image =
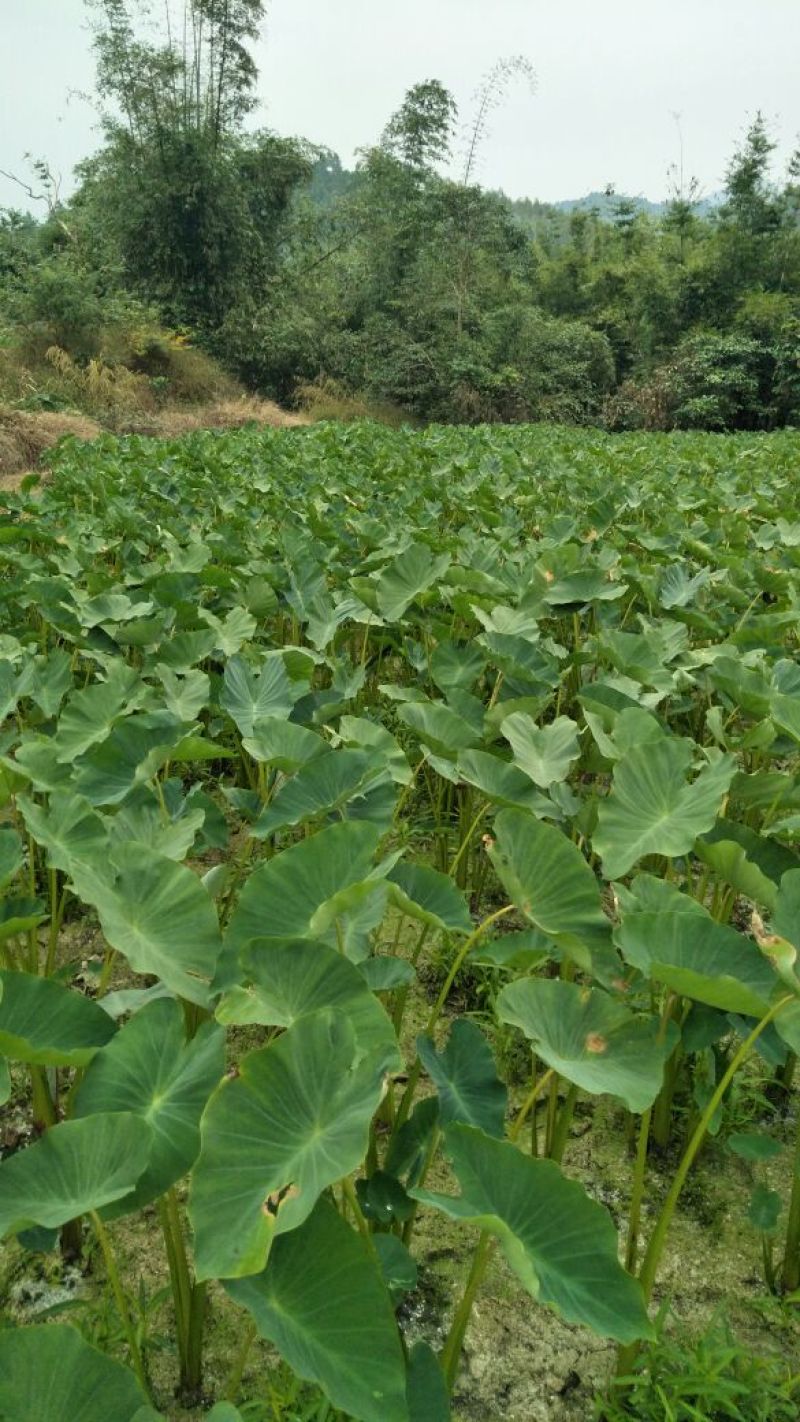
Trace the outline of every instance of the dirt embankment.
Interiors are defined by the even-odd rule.
[[[101,424],[85,415],[57,412],[30,412],[0,407],[0,489],[16,489],[26,473],[35,470],[45,452],[67,435],[83,440],[93,440],[104,432]],[[276,428],[287,428],[309,424],[309,416],[285,411],[271,402],[248,397],[205,405],[168,408],[157,413],[143,414],[120,432],[170,439],[204,428],[215,429],[238,428],[250,423]]]

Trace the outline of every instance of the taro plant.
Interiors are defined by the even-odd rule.
[[[542,430],[393,432],[361,425],[64,448],[47,489],[10,496],[0,527],[2,579],[0,802],[0,1094],[31,1126],[0,1164],[0,1222],[23,1270],[30,1251],[61,1253],[92,1271],[88,1287],[109,1289],[126,1357],[103,1357],[71,1324],[10,1322],[0,1334],[0,1417],[152,1418],[169,1413],[172,1391],[219,1422],[266,1402],[260,1339],[337,1414],[372,1422],[447,1418],[479,1293],[501,1250],[519,1288],[547,1309],[618,1344],[620,1378],[634,1378],[669,1230],[691,1172],[720,1129],[742,1071],[759,1053],[767,1091],[788,1106],[800,1033],[797,974],[800,682],[794,658],[800,546],[788,435],[761,441],[629,440]],[[630,1168],[622,1236],[572,1165],[575,1119],[601,1097],[613,1102]],[[469,1240],[471,1261],[427,1338],[411,1333],[405,1308],[425,1259],[423,1216],[447,1237]],[[159,1240],[174,1368],[166,1384],[132,1310],[131,1231]],[[800,1188],[796,1163],[779,1240],[773,1200],[755,1195],[769,1284],[790,1295],[800,1284]],[[237,1351],[209,1400],[215,1315],[234,1320]],[[499,1029],[519,1044],[525,1079],[501,1080],[494,1044]],[[477,1014],[467,986],[482,963],[492,968]],[[671,1170],[656,1210],[650,1170]],[[64,1395],[45,1391],[57,1354]]]

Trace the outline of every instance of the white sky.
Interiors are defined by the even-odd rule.
[[[667,166],[678,157],[674,112],[681,113],[687,173],[697,175],[705,194],[719,190],[728,158],[748,119],[761,107],[773,123],[781,145],[775,160],[779,174],[800,132],[800,0],[555,0],[271,0],[267,28],[258,50],[262,124],[329,145],[349,164],[357,147],[375,141],[409,85],[426,78],[438,77],[453,91],[467,120],[479,81],[498,58],[521,52],[534,64],[539,82],[536,96],[517,83],[494,118],[480,159],[479,180],[512,194],[553,200],[578,196],[613,182],[618,190],[663,198]],[[65,192],[73,164],[98,144],[93,111],[73,93],[92,89],[93,66],[82,0],[0,0],[0,167],[23,172],[25,151],[47,158],[64,177]],[[26,206],[24,195],[0,176],[0,204]]]

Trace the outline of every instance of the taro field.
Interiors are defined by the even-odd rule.
[[[632,1399],[674,1306],[705,1325],[716,1306],[753,1309],[788,1361],[799,1352],[793,1308],[800,1296],[800,1155],[793,1078],[800,1037],[800,508],[798,436],[620,436],[542,428],[391,430],[366,423],[62,445],[46,482],[32,476],[5,498],[0,521],[0,882],[0,1231],[4,1240],[0,1404],[2,1422],[303,1422],[743,1416],[742,1411],[643,1413]],[[771,1419],[796,1417],[799,1393],[792,1378],[776,1379]]]

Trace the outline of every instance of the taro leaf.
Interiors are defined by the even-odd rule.
[[[265,838],[282,829],[302,824],[319,816],[343,810],[350,800],[362,792],[364,785],[385,772],[381,760],[373,754],[357,749],[343,749],[318,759],[301,768],[293,778],[283,784],[253,827],[252,834],[258,838]]]
[[[505,1086],[498,1077],[493,1054],[483,1034],[476,1025],[461,1018],[453,1023],[447,1043],[441,1053],[437,1053],[432,1038],[423,1036],[417,1038],[417,1049],[421,1062],[437,1090],[441,1123],[444,1127],[457,1122],[478,1127],[489,1135],[501,1138],[504,1134],[507,1093]]]
[[[152,1139],[151,1127],[142,1119],[128,1112],[97,1115],[88,1120],[68,1120],[49,1129],[40,1140],[0,1162],[0,1238],[35,1225],[55,1229],[80,1215],[118,1200],[132,1191],[147,1165]]]
[[[372,992],[392,991],[396,988],[408,985],[415,981],[416,972],[412,963],[404,959],[389,955],[380,954],[367,958],[358,963],[358,970]]]
[[[154,796],[149,799],[132,800],[121,808],[109,821],[109,846],[130,842],[146,846],[157,853],[177,862],[183,861],[193,845],[205,819],[205,810],[199,807],[190,810],[176,818],[165,819],[157,800]]]
[[[198,614],[209,626],[215,634],[214,646],[221,651],[224,656],[232,658],[238,653],[244,644],[252,639],[257,627],[256,619],[242,607],[237,606],[233,608],[221,619],[206,608],[198,608]]]
[[[664,1065],[677,1041],[677,1028],[664,1044],[657,1042],[658,1024],[654,1019],[636,1015],[602,991],[585,989],[568,981],[527,978],[507,985],[499,994],[496,1007],[499,1018],[520,1028],[531,1042],[537,1055],[559,1074],[590,1094],[610,1094],[620,1098],[631,1112],[642,1112],[652,1105],[662,1085]]]
[[[206,1422],[243,1422],[242,1416],[238,1409],[228,1402],[220,1402],[215,1405],[207,1417]],[[135,1417],[132,1422],[138,1422]]]
[[[576,723],[569,718],[562,716],[542,727],[537,726],[532,717],[522,712],[514,712],[501,722],[501,733],[511,744],[515,763],[542,790],[553,783],[564,780],[572,763],[579,757],[580,749]]]
[[[180,676],[168,666],[160,663],[154,668],[163,686],[165,708],[180,721],[194,722],[208,703],[210,691],[209,676],[198,670],[191,670]]]
[[[369,1246],[342,1218],[328,1201],[321,1199],[304,1223],[275,1241],[265,1270],[253,1277],[226,1282],[227,1293],[252,1314],[260,1334],[272,1343],[296,1375],[320,1386],[334,1406],[361,1422],[408,1422],[403,1354],[390,1298]]]
[[[266,657],[258,670],[251,667],[242,657],[234,656],[229,659],[225,668],[223,689],[220,698],[220,705],[232,718],[243,737],[252,737],[257,723],[264,718],[287,718],[294,704],[295,696],[281,656]]]
[[[619,1264],[617,1235],[607,1210],[589,1198],[581,1185],[565,1177],[553,1161],[525,1156],[512,1143],[499,1141],[470,1126],[454,1125],[446,1132],[446,1149],[463,1194],[456,1198],[417,1188],[409,1192],[418,1200],[442,1211],[452,1219],[475,1224],[499,1237],[510,1266],[536,1301],[552,1306],[567,1322],[585,1324],[597,1333],[627,1343],[653,1336],[640,1286]]]
[[[184,738],[188,723],[178,721],[167,711],[135,715],[117,723],[102,742],[88,751],[76,765],[75,790],[94,805],[112,805],[121,802],[134,788],[152,778],[167,760],[179,758],[176,753]]]
[[[3,899],[0,903],[0,942],[17,935],[31,931],[47,916],[44,905],[41,900],[15,896]]]
[[[609,581],[610,574],[599,569],[586,568],[575,571],[557,579],[549,585],[543,595],[543,599],[549,606],[563,606],[573,604],[583,604],[595,601],[611,601],[623,597],[627,590],[627,584]]]
[[[78,897],[96,908],[104,935],[111,946],[124,955],[135,972],[156,975],[175,993],[205,1007],[221,944],[215,906],[197,876],[187,867],[176,863],[141,844],[129,843],[112,849],[101,870],[85,865],[72,867],[72,878]]]
[[[237,952],[246,944],[260,938],[285,938],[318,936],[331,926],[337,916],[360,901],[374,885],[373,857],[381,836],[378,828],[363,822],[347,821],[332,825],[290,847],[255,869],[245,884],[226,933],[226,952]]]
[[[722,1010],[760,1017],[766,1012],[777,984],[777,978],[770,964],[753,941],[726,925],[718,924],[695,900],[681,911],[665,908],[626,912],[614,939],[627,960],[653,981],[665,984],[681,995]]]
[[[247,753],[258,762],[273,766],[286,774],[292,773],[321,757],[331,754],[331,746],[321,736],[306,727],[268,715],[256,723],[250,735],[244,737],[242,744]]]
[[[372,1237],[373,1246],[378,1257],[383,1278],[389,1291],[393,1306],[397,1307],[407,1293],[416,1287],[418,1275],[417,1264],[407,1249],[396,1235],[377,1231]]]
[[[423,864],[401,862],[388,872],[387,881],[390,898],[402,913],[430,927],[458,933],[470,933],[474,927],[465,898],[448,876]]]
[[[23,972],[3,971],[0,975],[2,994],[0,1001],[0,1052],[11,1059],[46,1066],[86,1066],[97,1051],[115,1035],[115,1024],[96,1002],[50,979],[37,977]]]
[[[504,806],[523,809],[540,816],[555,818],[558,813],[551,801],[535,788],[528,775],[517,767],[491,753],[479,750],[465,750],[458,753],[457,764],[460,778],[481,790],[492,802]]]
[[[387,769],[394,783],[406,785],[411,783],[412,771],[405,754],[394,736],[383,726],[366,718],[344,715],[339,719],[338,734],[345,744],[375,750],[381,753],[385,760]]]
[[[107,1112],[132,1112],[151,1126],[154,1138],[148,1164],[132,1195],[103,1212],[108,1219],[137,1210],[159,1197],[190,1169],[200,1150],[199,1122],[204,1106],[224,1072],[224,1030],[212,1022],[203,1024],[191,1040],[186,1040],[183,1013],[177,1001],[161,998],[142,1008],[118,1033],[111,1043],[96,1055],[77,1092],[74,1114],[77,1119]]]
[[[692,578],[683,564],[673,564],[664,568],[661,576],[659,592],[659,601],[661,606],[667,609],[675,607],[684,607],[694,599],[695,595],[709,580],[710,574],[708,569],[703,568]]]
[[[388,623],[398,622],[415,599],[443,576],[450,564],[449,554],[434,555],[425,544],[411,544],[405,551],[397,556],[380,574],[375,581],[374,586],[378,610]],[[361,580],[354,580],[353,585],[357,594],[362,596]]]
[[[70,784],[72,777],[70,765],[57,761],[58,744],[54,737],[36,734],[26,734],[16,749],[14,758],[2,757],[3,767],[12,774],[11,790],[26,780],[31,782],[37,790],[48,791],[58,790],[62,791]]]
[[[602,856],[604,873],[608,880],[623,876],[644,856],[655,853],[671,857],[687,854],[698,836],[712,828],[736,769],[735,757],[723,756],[703,769],[691,785],[685,780],[692,756],[692,745],[686,741],[666,738],[634,748],[616,764],[611,792],[601,803],[593,847]]]
[[[0,1422],[145,1422],[150,1417],[156,1422],[156,1414],[146,1407],[146,1397],[133,1373],[126,1367],[87,1343],[78,1331],[70,1326],[49,1324],[3,1329],[0,1333]]]
[[[4,826],[0,830],[0,888],[4,888],[14,877],[22,867],[23,863],[22,843],[18,834],[13,828]],[[18,797],[17,804],[22,797]]]
[[[136,709],[146,697],[147,689],[136,670],[128,667],[121,659],[113,662],[105,681],[75,692],[69,699],[60,715],[56,740],[58,760],[63,763],[72,762],[91,747],[104,741],[119,717]]]
[[[762,1162],[773,1158],[782,1153],[784,1146],[772,1137],[762,1133],[750,1132],[743,1133],[732,1133],[727,1140],[728,1149],[741,1158],[753,1162]]]
[[[527,919],[585,968],[591,968],[591,952],[605,953],[610,948],[611,926],[602,911],[599,886],[592,871],[576,846],[558,829],[518,810],[503,810],[495,820],[496,841],[490,852],[493,865],[508,894]]]
[[[391,1137],[385,1161],[385,1168],[396,1176],[407,1175],[409,1185],[416,1183],[427,1156],[432,1135],[438,1123],[439,1111],[438,1100],[434,1095],[417,1101],[409,1117]]]
[[[252,943],[243,955],[245,967],[252,980],[252,987],[234,989],[221,999],[216,1016],[224,1024],[257,1024],[288,1028],[301,1018],[328,1007],[346,1016],[352,1027],[361,1052],[378,1057],[383,1066],[397,1051],[396,1037],[390,1019],[367,985],[360,970],[344,956],[326,944],[307,939],[285,942],[269,940]]]
[[[12,1090],[12,1084],[10,1071],[8,1061],[4,1058],[0,1058],[0,1106],[4,1106],[10,1098]]]
[[[454,688],[469,690],[483,671],[486,661],[484,653],[473,643],[461,645],[446,640],[439,643],[434,649],[430,659],[431,676],[434,682],[445,694]]]
[[[503,968],[526,974],[549,959],[560,958],[561,954],[550,939],[536,928],[498,935],[493,938],[484,938],[477,943],[470,956],[471,961],[484,965]]]
[[[68,793],[53,795],[47,810],[25,795],[17,796],[17,805],[34,840],[46,851],[49,865],[68,873],[76,862],[94,863],[104,855],[107,841],[107,829],[101,816],[84,797]]]
[[[392,1175],[378,1168],[371,1176],[356,1181],[356,1192],[361,1209],[366,1218],[376,1221],[383,1226],[389,1226],[395,1219],[402,1222],[411,1217],[415,1207],[400,1182]]]
[[[419,739],[437,754],[452,759],[462,750],[479,745],[481,737],[469,723],[444,703],[412,701],[399,706],[397,716],[414,731]]]
[[[778,1221],[782,1207],[782,1199],[778,1192],[769,1188],[761,1183],[757,1183],[753,1191],[748,1208],[748,1219],[753,1226],[762,1233],[771,1234],[777,1230]]]
[[[274,1236],[296,1229],[309,1215],[322,1191],[360,1165],[367,1147],[370,1122],[384,1092],[383,1071],[387,1063],[364,1055],[354,1030],[344,1013],[325,1010],[301,1019],[267,1047],[243,1057],[237,1078],[224,1080],[210,1099],[201,1124],[202,1150],[192,1176],[190,1215],[195,1233],[196,1266],[199,1278],[231,1278],[256,1273],[264,1268]]]
[[[450,1422],[451,1414],[449,1394],[445,1378],[436,1356],[430,1346],[422,1341],[416,1341],[409,1351],[408,1356],[407,1394],[409,1422]]]
[[[711,867],[717,876],[732,886],[740,894],[772,910],[776,905],[779,884],[784,873],[800,867],[797,856],[783,846],[766,839],[750,828],[722,817],[710,831],[695,842],[694,851],[700,860]]]

